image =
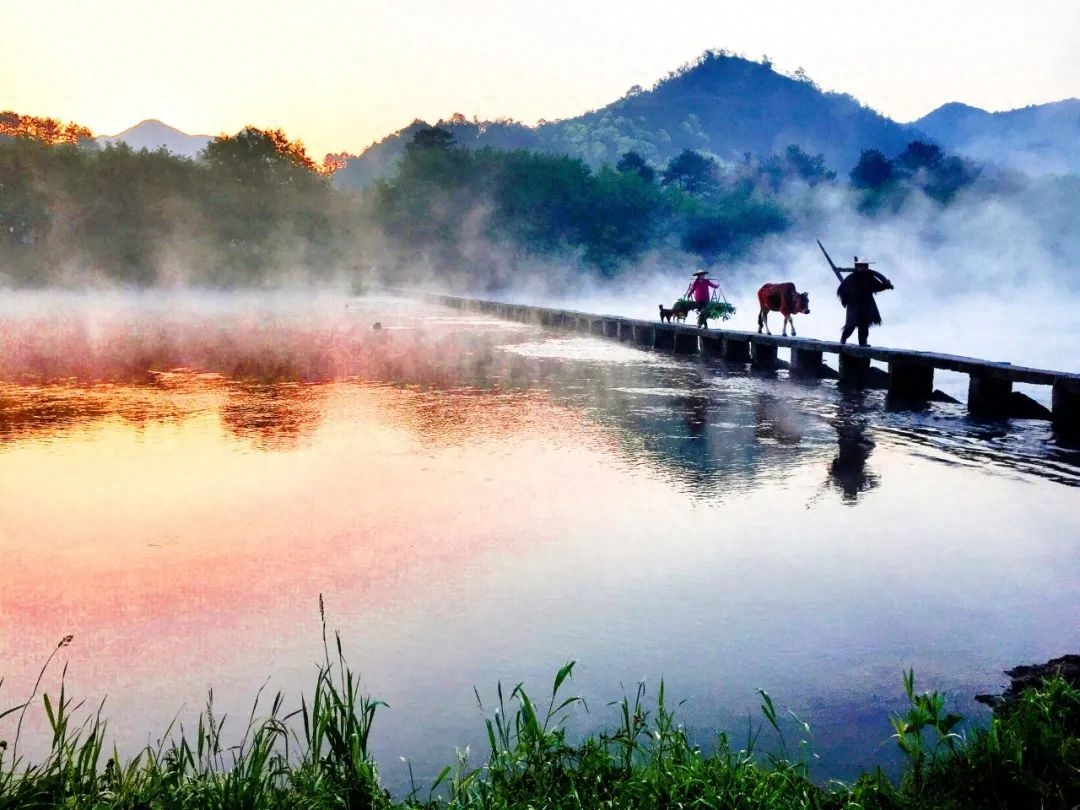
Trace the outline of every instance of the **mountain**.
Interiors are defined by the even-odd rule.
[[[191,158],[195,158],[211,139],[209,135],[190,135],[167,125],[158,120],[150,119],[142,122],[116,135],[97,137],[97,142],[103,146],[123,142],[135,150],[145,149],[153,151],[163,147],[174,154]]]
[[[746,153],[763,157],[782,152],[793,143],[811,155],[822,154],[827,165],[845,174],[856,164],[863,149],[877,148],[892,158],[911,141],[923,137],[915,128],[897,123],[863,105],[849,95],[824,92],[803,75],[787,76],[775,72],[769,62],[759,63],[712,50],[688,66],[676,71],[647,91],[636,87],[614,103],[577,117],[530,127],[511,121],[469,122],[460,115],[439,124],[453,133],[458,143],[470,147],[521,148],[579,156],[592,165],[617,163],[623,153],[633,149],[658,168],[686,148],[711,154],[724,163],[741,160]],[[362,187],[390,171],[414,131],[425,123],[415,122],[348,161],[336,180],[343,186]]]
[[[1033,175],[1080,173],[1080,99],[1074,98],[1051,103],[995,113],[958,103],[946,104],[913,123],[914,127],[924,132],[946,151],[959,153],[980,161],[999,164]]]

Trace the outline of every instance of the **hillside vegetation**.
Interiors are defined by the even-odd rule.
[[[654,165],[665,164],[684,150],[700,151],[721,163],[741,161],[747,155],[762,157],[781,152],[793,143],[809,154],[821,154],[827,164],[846,174],[856,163],[862,151],[873,147],[893,155],[921,135],[917,130],[898,124],[866,107],[851,96],[824,92],[801,71],[790,77],[775,72],[768,61],[755,62],[721,51],[708,51],[645,90],[636,86],[614,103],[575,118],[529,126],[510,120],[489,122],[471,121],[459,114],[437,123],[466,148],[522,149],[579,158],[592,168],[615,164],[626,151],[635,151]],[[429,125],[418,121],[350,159],[336,182],[361,189],[377,179],[387,177],[417,131]]]
[[[533,280],[554,292],[578,290],[584,282],[616,279],[645,266],[737,266],[765,240],[790,233],[805,241],[839,211],[878,222],[900,221],[913,205],[925,213],[993,201],[1021,208],[1051,253],[1075,254],[1068,223],[1080,194],[1077,176],[1035,180],[983,167],[922,140],[908,141],[895,152],[867,147],[847,172],[793,142],[772,153],[719,161],[711,151],[684,148],[662,163],[630,148],[610,163],[528,149],[468,148],[456,140],[453,127],[418,127],[389,174],[361,191],[332,182],[332,165],[317,165],[285,132],[247,127],[235,135],[212,138],[196,159],[116,145],[100,147],[84,128],[5,113],[0,120],[11,124],[0,138],[0,284],[29,287],[94,284],[259,287],[286,284],[336,284],[359,290],[371,283],[405,284],[437,278],[444,288],[491,291]],[[690,93],[701,73],[692,71],[669,80]],[[716,68],[746,68],[745,61],[715,57]]]

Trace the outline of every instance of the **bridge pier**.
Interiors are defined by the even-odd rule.
[[[591,334],[602,336],[605,336],[605,323],[604,319],[594,318],[590,320],[590,326],[589,330]]]
[[[709,358],[714,358],[723,357],[724,349],[724,340],[722,336],[718,335],[701,334],[700,339],[700,350],[702,355]]]
[[[858,386],[864,384],[869,375],[870,369],[870,358],[856,355],[841,351],[839,355],[839,380],[841,384]]]
[[[673,351],[675,347],[675,335],[674,330],[670,327],[658,326],[654,328],[654,348]]]
[[[900,399],[915,401],[929,400],[933,392],[933,385],[934,371],[932,366],[898,360],[888,362],[888,380],[887,387],[889,396]]]
[[[639,345],[651,347],[655,344],[655,326],[651,325],[633,324],[633,341]]]
[[[814,349],[805,349],[793,347],[790,353],[790,363],[789,376],[807,379],[816,379],[822,376],[823,351]]]
[[[767,344],[752,339],[750,343],[751,363],[757,369],[771,370],[777,367],[777,346],[774,344]]]
[[[737,363],[745,363],[751,361],[751,355],[750,342],[749,338],[743,338],[732,336],[725,336],[723,339],[723,355],[725,360]]]
[[[675,353],[682,354],[696,354],[699,352],[698,335],[680,331],[674,333],[674,344],[673,349]]]
[[[626,342],[634,340],[634,326],[621,318],[617,323],[617,333],[616,338],[621,342]]]
[[[1012,391],[1012,381],[1008,379],[972,372],[969,378],[968,401],[968,410],[973,415],[991,418],[1002,418],[1009,416],[1010,404],[1010,398]]]
[[[617,338],[619,331],[619,322],[614,319],[605,319],[603,322],[603,332],[606,337],[613,338]]]
[[[1053,384],[1052,395],[1052,425],[1055,430],[1072,438],[1080,438],[1080,383],[1058,380]]]

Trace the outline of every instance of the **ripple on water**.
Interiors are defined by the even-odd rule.
[[[579,337],[566,338],[553,337],[546,339],[502,346],[503,351],[535,358],[549,358],[612,364],[627,364],[662,367],[672,367],[678,363],[669,356],[657,354],[599,338]]]

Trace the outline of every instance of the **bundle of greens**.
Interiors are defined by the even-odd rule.
[[[736,310],[734,306],[726,301],[710,301],[705,310],[704,314],[707,319],[717,319],[726,321],[734,315]]]

